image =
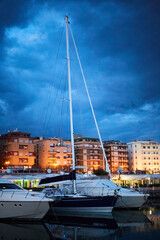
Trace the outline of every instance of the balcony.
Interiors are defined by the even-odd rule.
[[[50,156],[47,158],[52,159],[56,159],[58,158],[54,156]]]
[[[52,153],[56,153],[56,151],[52,149],[51,148],[48,152]]]

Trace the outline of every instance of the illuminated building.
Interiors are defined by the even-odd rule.
[[[99,140],[95,138],[90,138],[84,137],[80,135],[81,136],[76,135],[78,136],[75,136],[75,148],[76,162],[76,166],[84,166],[85,168],[80,171],[84,172],[91,171],[101,168],[101,169],[105,169],[105,165],[102,151]],[[87,169],[88,167],[88,171]]]
[[[117,171],[119,168],[120,166],[125,172],[129,172],[128,159],[127,144],[119,141],[110,140],[112,141],[105,141],[104,144],[105,151],[106,155],[110,170],[113,173],[117,173]]]
[[[34,164],[35,157],[34,156],[34,149],[33,138],[29,136],[32,134],[28,133],[19,132],[17,129],[12,132],[8,132],[7,134],[2,134],[0,137],[0,167],[6,168],[10,166],[15,167],[31,168]]]
[[[39,138],[34,140],[34,144],[36,159],[36,166],[44,170],[49,168],[55,172],[66,171],[70,171],[70,167],[72,166],[72,160],[71,145],[70,141],[64,141],[60,138],[52,138],[46,139],[42,137]]]
[[[129,165],[130,171],[136,171],[136,170],[152,172],[158,172],[160,169],[160,145],[157,141],[145,140],[135,140],[135,141],[128,143],[128,147]]]

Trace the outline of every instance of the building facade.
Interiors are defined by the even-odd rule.
[[[42,138],[36,139],[34,141],[34,145],[36,160],[36,166],[40,168],[45,170],[49,168],[50,169],[54,172],[67,171],[67,172],[71,170],[70,169],[72,165],[72,158],[71,147],[71,143],[72,142],[63,140],[60,138],[55,138],[45,139],[41,137]]]
[[[138,170],[143,171],[147,171],[152,173],[159,172],[160,168],[160,145],[157,141],[145,140],[136,140],[127,144],[128,146],[129,165],[129,167],[130,171],[134,171]]]
[[[107,159],[111,173],[117,173],[118,169],[121,168],[122,168],[123,171],[128,172],[129,170],[128,156],[127,145],[126,143],[123,143],[119,141],[110,140],[112,141],[105,141],[104,144],[105,151]]]
[[[34,149],[33,138],[29,135],[32,135],[30,133],[26,133],[20,132],[16,129],[16,130],[12,132],[8,132],[7,134],[2,134],[0,137],[0,167],[2,168],[13,167],[33,168],[35,162]]]
[[[89,138],[81,136],[82,137],[79,137],[75,138],[75,150],[76,162],[76,166],[86,167],[81,170],[83,172],[91,171],[92,172],[100,168],[105,170],[105,164],[103,154],[99,140],[95,138]]]

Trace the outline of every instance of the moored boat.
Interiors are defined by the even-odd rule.
[[[5,180],[0,179],[0,219],[7,219],[34,220],[38,221],[42,219],[46,214],[48,211],[50,207],[50,202],[52,202],[55,200],[46,198],[44,194],[43,193],[27,191],[12,182]]]

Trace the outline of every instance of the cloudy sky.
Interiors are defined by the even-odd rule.
[[[80,57],[102,137],[103,140],[115,139],[125,141],[130,141],[134,139],[149,139],[160,140],[160,46],[160,0],[153,0],[83,0],[79,1],[75,0],[1,0],[0,5],[0,134],[13,130],[17,127],[20,131],[31,132],[32,136],[59,137],[69,138],[69,120],[66,53],[64,16],[69,14],[70,25],[72,29]],[[89,106],[72,41],[69,34],[70,45],[71,73],[75,134],[80,134],[92,137],[97,137],[92,115]]]

